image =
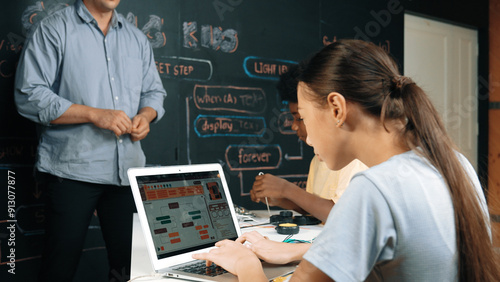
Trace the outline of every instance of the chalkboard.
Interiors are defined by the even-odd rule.
[[[292,116],[288,113],[286,104],[280,101],[276,88],[278,77],[290,66],[311,55],[325,45],[341,38],[357,38],[371,41],[383,47],[402,63],[403,45],[403,7],[399,1],[335,1],[319,0],[297,1],[275,0],[214,0],[206,1],[184,0],[122,0],[117,11],[144,32],[153,46],[158,71],[168,94],[164,104],[167,113],[160,122],[152,125],[150,134],[142,143],[148,166],[218,162],[223,165],[234,202],[250,209],[262,209],[266,206],[251,202],[248,195],[256,175],[261,171],[280,176],[305,188],[309,163],[313,156],[313,150],[298,139],[291,129]],[[33,281],[39,267],[44,221],[44,207],[40,199],[43,193],[32,175],[37,143],[36,126],[17,114],[13,100],[13,81],[16,65],[25,40],[27,30],[48,15],[66,6],[72,0],[17,0],[3,2],[0,17],[0,113],[4,126],[0,138],[0,170],[4,176],[3,181],[16,180],[11,195],[4,189],[0,197],[2,211],[0,221],[0,281]],[[106,273],[105,252],[98,221],[94,218],[89,229],[88,237],[78,274],[77,281],[101,281],[97,277]],[[12,209],[14,217],[9,217],[9,205]],[[14,268],[16,275],[9,273]]]

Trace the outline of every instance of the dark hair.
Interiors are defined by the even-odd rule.
[[[479,198],[471,180],[456,155],[457,148],[449,137],[438,113],[423,90],[409,78],[400,75],[397,65],[387,52],[373,44],[358,40],[340,40],[325,47],[311,59],[307,67],[303,71],[298,80],[304,82],[311,90],[308,97],[321,106],[326,105],[328,93],[337,92],[343,95],[347,101],[359,104],[367,113],[380,118],[383,124],[385,120],[398,119],[406,125],[400,133],[402,138],[408,147],[424,157],[440,172],[448,186],[453,204],[455,217],[459,281],[500,281],[500,270],[498,254],[495,253],[491,240],[488,220],[481,207]]]
[[[276,86],[282,101],[286,101],[296,103],[298,102],[297,95],[297,89],[298,81],[297,79],[300,75],[304,67],[304,63],[300,63],[298,64],[289,66],[288,70],[284,73],[280,75],[280,78],[278,83]]]

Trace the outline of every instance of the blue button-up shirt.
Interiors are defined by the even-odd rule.
[[[112,131],[99,128],[92,124],[53,125],[49,123],[62,115],[73,103],[98,108],[122,110],[132,119],[142,107],[151,107],[157,111],[156,122],[164,115],[163,101],[166,94],[157,71],[151,46],[144,34],[115,11],[106,36],[102,33],[95,20],[82,2],[78,0],[74,4],[47,17],[37,26],[26,43],[16,72],[15,99],[19,113],[26,118],[43,125],[38,150],[37,169],[60,177],[94,183],[121,185],[128,185],[127,168],[145,166],[145,157],[139,142],[132,142],[128,134],[117,137]]]

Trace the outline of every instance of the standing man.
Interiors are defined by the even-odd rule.
[[[97,210],[107,251],[110,268],[109,279],[117,280],[126,279],[130,272],[132,224],[132,213],[136,211],[127,176],[127,168],[145,166],[145,157],[139,141],[146,137],[150,129],[150,123],[159,120],[164,114],[163,101],[166,94],[156,69],[152,49],[145,35],[116,12],[120,0],[76,0],[74,4],[47,17],[33,31],[24,48],[16,74],[15,101],[21,115],[41,125],[42,129],[38,148],[36,169],[47,178],[46,204],[47,226],[47,239],[43,255],[40,281],[71,281],[77,268],[87,231],[93,212]]]

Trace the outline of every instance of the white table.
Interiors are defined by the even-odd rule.
[[[133,221],[132,247],[131,262],[131,279],[137,278],[133,281],[181,281],[177,279],[160,277],[154,277],[154,272],[147,250],[143,234],[137,214],[134,214]],[[244,233],[255,230],[272,240],[279,241],[283,241],[287,235],[279,235],[274,228],[276,226],[270,224],[251,227],[244,227],[240,230]],[[292,239],[305,240],[310,240],[316,237],[320,232],[322,228],[322,225],[315,225],[313,226],[301,226],[299,233],[294,235]],[[264,221],[269,218],[267,210],[260,210],[258,211],[251,211],[257,215],[257,220]],[[251,224],[253,222],[246,222],[239,225],[243,226]],[[272,214],[276,214],[280,211],[272,211]]]

